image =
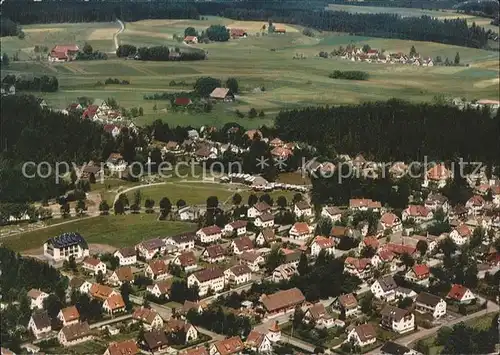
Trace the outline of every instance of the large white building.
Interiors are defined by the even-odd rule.
[[[386,328],[390,329],[395,332],[402,334],[411,331],[415,329],[415,318],[414,314],[410,311],[405,309],[398,308],[390,305],[387,305],[381,312],[381,325]]]
[[[58,261],[68,260],[72,256],[76,259],[80,259],[90,255],[88,245],[84,238],[78,233],[64,233],[56,237],[51,238],[44,243],[44,256],[51,260]]]
[[[199,290],[199,295],[203,296],[207,294],[209,290],[216,292],[223,291],[225,284],[225,277],[223,271],[218,268],[209,268],[196,272],[188,276],[187,281],[188,288],[198,284]]]

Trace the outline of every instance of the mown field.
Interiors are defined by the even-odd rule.
[[[157,221],[157,214],[148,214],[142,213],[133,215],[112,215],[95,217],[76,221],[66,224],[54,226],[38,230],[9,237],[2,240],[3,245],[16,251],[21,251],[30,249],[39,248],[47,239],[61,234],[67,232],[78,232],[85,238],[88,243],[95,243],[106,244],[117,247],[130,246],[134,245],[143,240],[158,237],[164,237],[177,234],[184,232],[195,230],[196,226],[189,223],[169,221]]]
[[[288,32],[283,35],[261,32],[263,22],[241,22],[215,17],[208,17],[203,20],[148,20],[125,24],[125,31],[118,36],[118,42],[140,46],[163,45],[184,47],[173,39],[173,34],[182,35],[185,27],[192,26],[200,30],[217,23],[248,30],[249,38],[218,43],[192,45],[207,51],[209,59],[199,62],[146,62],[118,59],[111,54],[108,61],[84,61],[56,64],[32,61],[13,62],[2,74],[10,72],[29,75],[38,74],[56,75],[61,83],[59,92],[41,94],[52,107],[63,108],[81,96],[100,98],[114,97],[124,108],[143,107],[144,115],[133,120],[140,126],[159,118],[173,125],[222,125],[228,122],[237,122],[249,128],[272,124],[274,116],[281,110],[311,105],[353,103],[376,100],[384,100],[393,97],[415,101],[429,101],[439,94],[470,99],[498,99],[498,52],[444,45],[435,43],[373,38],[334,33],[319,33],[314,38],[303,36],[301,27],[285,26]],[[190,91],[196,79],[202,76],[211,76],[224,80],[235,76],[239,81],[241,92],[235,103],[216,105],[211,113],[191,114],[172,111],[168,102],[143,100],[143,95],[159,92]],[[50,44],[76,42],[81,44],[87,41],[103,50],[113,46],[113,34],[119,29],[117,24],[64,24],[59,26],[65,30],[54,30],[55,26],[29,26],[25,40],[2,37],[2,50],[10,54],[15,50],[41,43]],[[413,44],[423,57],[447,57],[452,61],[458,51],[464,67],[422,67],[351,62],[335,58],[324,59],[317,56],[320,51],[330,52],[334,49],[351,43],[360,46],[367,44],[374,48],[408,53]],[[334,80],[327,77],[334,70],[361,70],[370,73],[369,81]],[[265,112],[265,118],[237,118],[236,110],[247,113],[251,107]],[[131,85],[116,85],[96,86],[97,82],[102,82],[109,77],[129,80]],[[169,86],[172,80],[187,83],[181,86]]]

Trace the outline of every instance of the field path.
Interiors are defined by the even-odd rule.
[[[119,46],[118,37],[118,35],[122,33],[124,31],[125,27],[124,23],[119,19],[118,18],[116,19],[120,26],[120,28],[113,36],[115,48],[115,50],[117,50]]]

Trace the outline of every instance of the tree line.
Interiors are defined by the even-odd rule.
[[[430,160],[446,160],[462,157],[466,161],[476,161],[500,163],[500,157],[497,153],[500,149],[498,138],[500,135],[499,112],[492,118],[489,110],[467,108],[463,110],[446,105],[426,103],[411,103],[394,99],[383,102],[375,102],[358,105],[348,105],[333,107],[311,107],[280,112],[275,120],[275,126],[281,138],[287,141],[302,141],[315,146],[322,155],[333,156],[335,152],[355,155],[361,152],[374,157],[380,161],[389,161],[400,160],[411,161],[415,160],[423,161],[425,155]]]
[[[366,72],[360,71],[346,71],[334,70],[329,76],[330,78],[335,79],[356,80],[368,80],[369,76],[370,75]]]
[[[21,0],[13,2],[6,2],[2,4],[2,16],[8,17],[13,21],[21,24],[42,23],[108,22],[115,21],[117,17],[125,21],[136,21],[144,19],[199,19],[199,13],[195,7],[187,1],[154,1],[146,3],[142,1],[112,2],[89,2],[77,0],[78,1],[51,1],[35,2],[28,0]]]
[[[167,61],[172,60],[185,61],[202,60],[206,59],[206,52],[200,49],[196,49],[181,51],[177,46],[172,53],[169,48],[170,47],[164,46],[142,47],[137,48],[136,46],[126,44],[124,45],[120,45],[116,51],[116,55],[119,57],[126,57],[133,56],[138,59],[146,61]]]
[[[281,22],[300,25],[326,31],[346,32],[355,35],[366,35],[385,38],[395,38],[408,40],[428,41],[475,48],[486,48],[490,31],[475,25],[469,27],[465,19],[451,19],[439,20],[428,16],[416,17],[402,17],[398,15],[385,13],[371,14],[348,13],[339,11],[300,11],[284,9],[277,11],[262,9],[253,10],[238,8],[227,8],[222,12],[225,17],[242,20],[252,20],[267,21],[270,17],[275,22]]]
[[[34,77],[29,79],[21,77],[17,77],[14,75],[6,75],[2,81],[2,84],[14,85],[17,91],[33,91],[50,92],[54,92],[58,91],[59,84],[58,79],[54,76],[50,76],[44,75],[40,77]]]

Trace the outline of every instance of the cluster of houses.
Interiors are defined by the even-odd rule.
[[[246,29],[238,28],[228,28],[228,31],[230,35],[230,38],[234,40],[237,39],[247,38],[248,36],[248,32]],[[183,42],[188,45],[191,44],[198,44],[200,39],[196,36],[185,36]],[[274,29],[274,33],[282,34],[286,33],[286,29],[281,27],[278,27]]]
[[[435,66],[431,57],[422,58],[418,53],[412,56],[407,55],[401,52],[393,53],[388,53],[380,51],[376,49],[370,49],[365,52],[360,48],[353,47],[345,50],[340,56],[343,59],[353,61],[373,63],[380,63],[399,64],[419,66]]]

